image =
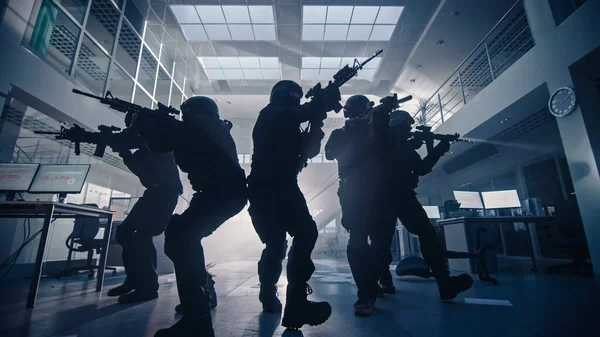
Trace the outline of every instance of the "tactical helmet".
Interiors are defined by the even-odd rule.
[[[219,118],[219,113],[217,104],[210,98],[205,96],[193,96],[184,101],[181,105],[181,111],[184,118],[185,118],[186,114],[195,115],[213,115]]]
[[[396,127],[402,125],[410,126],[415,123],[415,121],[412,117],[407,111],[401,110],[395,110],[390,113],[390,119],[389,123],[390,127]]]
[[[270,99],[270,104],[277,105],[299,105],[302,97],[303,93],[301,86],[295,82],[290,80],[283,80],[276,83],[271,92]]]
[[[347,99],[344,108],[344,116],[347,118],[352,118],[361,115],[373,106],[373,104],[366,96],[362,95],[353,95]]]

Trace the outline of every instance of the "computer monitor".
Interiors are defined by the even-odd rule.
[[[438,206],[423,206],[424,209],[429,219],[439,219],[441,218]]]
[[[516,208],[521,207],[521,203],[519,199],[518,194],[516,190],[503,190],[505,191],[481,192],[484,204],[486,209]]]
[[[91,165],[46,165],[42,164],[39,168],[29,189],[29,193],[65,194],[70,193],[76,194],[81,192]]]
[[[479,192],[461,191],[453,191],[456,200],[461,204],[460,208],[465,209],[483,209],[484,207],[482,202],[481,197]]]
[[[37,170],[38,170],[39,164],[24,164],[0,163],[0,191],[5,192],[25,192],[29,189]]]

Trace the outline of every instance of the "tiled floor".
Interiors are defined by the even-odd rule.
[[[377,302],[377,309],[370,318],[354,317],[352,306],[355,300],[355,290],[346,260],[339,258],[316,260],[317,269],[311,282],[314,292],[313,298],[330,301],[334,311],[329,321],[319,327],[306,327],[300,332],[286,332],[279,324],[281,316],[272,314],[262,314],[257,295],[256,259],[218,264],[211,270],[215,275],[219,304],[214,313],[215,332],[218,337],[229,336],[342,336],[346,337],[361,336],[466,336],[488,337],[497,336],[531,337],[570,336],[593,336],[598,330],[596,311],[600,300],[600,282],[585,278],[566,276],[547,277],[541,274],[521,273],[495,275],[502,283],[497,287],[476,281],[473,289],[450,303],[441,303],[433,280],[414,278],[394,278],[399,294],[389,296]],[[119,305],[114,298],[105,297],[106,290],[122,281],[122,276],[108,277],[103,294],[93,293],[93,282],[88,283],[86,277],[56,280],[51,278],[44,279],[36,308],[32,310],[23,310],[26,293],[26,281],[2,283],[0,293],[0,337],[19,336],[78,336],[83,337],[120,336],[153,336],[154,332],[175,322],[174,307],[178,302],[173,274],[161,277],[160,296],[157,300],[136,305]],[[285,277],[282,277],[280,292],[285,299]]]

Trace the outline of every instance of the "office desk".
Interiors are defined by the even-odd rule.
[[[484,225],[499,225],[509,223],[525,223],[525,227],[527,234],[532,265],[532,271],[537,271],[537,263],[536,259],[539,255],[539,249],[534,248],[534,240],[529,225],[532,224],[536,225],[545,222],[552,221],[555,217],[539,216],[499,216],[495,217],[465,217],[446,219],[437,221],[437,226],[443,226],[446,237],[447,250],[458,251],[474,251],[474,247],[469,243],[474,240],[469,240],[467,231],[469,226]],[[462,228],[456,229],[445,228],[452,225],[462,226]],[[448,245],[448,237],[453,241]]]
[[[47,240],[50,229],[55,219],[86,217],[107,218],[103,238],[104,245],[100,257],[97,279],[96,291],[101,292],[103,284],[105,268],[112,222],[113,212],[96,208],[46,201],[47,202],[25,201],[7,201],[5,202],[0,202],[0,218],[43,218],[44,220],[39,243],[26,306],[28,308],[34,308],[42,272],[42,268],[47,249]]]

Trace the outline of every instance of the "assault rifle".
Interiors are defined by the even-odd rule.
[[[72,89],[74,93],[92,98],[99,100],[101,104],[109,105],[109,108],[123,113],[130,113],[134,114],[149,113],[156,115],[157,114],[169,116],[174,115],[179,115],[179,111],[171,106],[167,106],[159,102],[157,109],[152,109],[148,108],[122,100],[113,96],[109,90],[104,97],[98,96],[75,89]]]
[[[80,144],[83,143],[95,144],[96,146],[94,156],[103,157],[107,145],[112,145],[114,142],[114,132],[120,131],[121,129],[115,126],[110,126],[102,125],[98,126],[99,132],[91,132],[84,129],[76,124],[75,124],[70,128],[66,128],[62,125],[59,132],[35,131],[35,134],[55,135],[55,139],[64,140],[69,140],[75,144],[75,154],[80,156]]]
[[[431,126],[422,125],[416,127],[417,131],[411,133],[412,139],[416,140],[426,144],[428,152],[433,148],[433,144],[434,140],[445,141],[451,143],[458,142],[475,143],[470,140],[461,139],[459,133],[451,134],[436,134],[431,131]]]

